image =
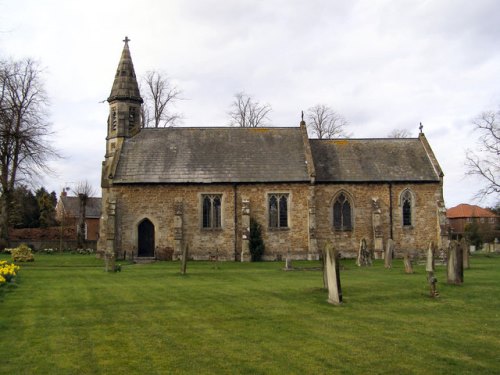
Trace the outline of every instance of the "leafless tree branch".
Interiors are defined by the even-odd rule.
[[[482,114],[472,121],[475,131],[479,133],[478,144],[476,150],[467,150],[465,163],[467,170],[466,174],[478,176],[484,181],[485,185],[478,191],[477,198],[484,198],[485,196],[494,195],[498,198],[500,191],[500,127],[498,119],[500,116],[500,111],[495,112],[487,111]]]
[[[346,133],[345,129],[348,124],[347,120],[343,116],[336,112],[330,107],[323,104],[319,104],[312,107],[307,110],[307,114],[308,126],[313,136],[317,137],[319,139],[328,139],[344,137],[349,137],[350,135]]]
[[[145,90],[144,97],[145,101],[142,107],[142,123],[144,127],[165,127],[178,125],[181,121],[183,116],[179,113],[172,112],[172,108],[178,100],[181,100],[182,91],[171,84],[167,76],[157,71],[148,71],[145,75],[142,80]]]
[[[49,139],[52,134],[48,120],[48,98],[45,92],[41,76],[42,72],[37,63],[30,59],[16,61],[0,61],[0,189],[1,196],[0,221],[0,239],[8,240],[9,207],[15,185],[25,180],[30,180],[44,173],[50,173],[47,161],[60,157],[50,143]]]
[[[228,113],[230,117],[230,125],[240,127],[258,127],[266,125],[269,120],[268,116],[272,109],[269,104],[261,104],[248,95],[243,92],[235,94],[233,103],[231,105],[231,109]]]

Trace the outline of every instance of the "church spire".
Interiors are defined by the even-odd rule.
[[[110,103],[116,100],[128,100],[143,103],[140,93],[128,44],[130,40],[127,35],[123,41],[125,43],[123,49],[116,73],[110,96],[107,100]]]

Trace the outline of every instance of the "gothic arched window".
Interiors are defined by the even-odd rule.
[[[411,226],[413,222],[412,213],[413,202],[413,198],[412,194],[410,190],[405,190],[401,195],[401,202],[402,216],[403,226]]]
[[[202,228],[221,228],[221,195],[202,195],[202,212],[203,210],[202,219]]]
[[[347,195],[342,192],[336,198],[333,203],[333,226],[335,230],[352,230],[352,206]]]
[[[288,194],[269,194],[268,199],[269,225],[270,228],[288,228]]]

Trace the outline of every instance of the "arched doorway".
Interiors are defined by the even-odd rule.
[[[138,257],[154,257],[155,240],[154,235],[154,226],[149,219],[145,219],[138,225]]]

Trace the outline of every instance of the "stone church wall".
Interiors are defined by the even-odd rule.
[[[307,200],[308,184],[274,184],[222,185],[118,185],[111,188],[112,195],[116,201],[116,253],[119,258],[136,256],[138,247],[138,225],[145,219],[151,220],[155,228],[155,252],[166,250],[173,251],[175,247],[175,201],[182,201],[182,246],[188,245],[189,255],[192,259],[208,259],[217,253],[220,260],[239,260],[242,246],[242,199],[250,200],[250,214],[262,227],[263,238],[266,248],[264,260],[283,259],[288,251],[295,258],[306,259],[308,250]],[[268,229],[267,197],[268,193],[284,193],[289,195],[289,229]],[[222,194],[222,229],[202,229],[202,194]],[[237,215],[236,224],[234,220],[235,211]],[[173,254],[175,259],[178,254]]]
[[[356,257],[360,241],[364,238],[371,249],[375,248],[374,219],[373,211],[380,210],[380,244],[384,250],[391,233],[391,195],[392,197],[392,232],[398,257],[406,250],[418,250],[422,251],[427,248],[429,241],[438,241],[439,230],[437,208],[437,202],[440,198],[440,185],[436,183],[408,184],[395,183],[391,185],[387,183],[362,183],[358,184],[316,184],[316,216],[318,245],[320,249],[324,248],[326,241],[331,240],[345,257]],[[351,231],[340,232],[333,229],[333,200],[341,190],[351,199],[353,215],[353,227]],[[412,210],[412,225],[408,227],[403,227],[402,210],[400,203],[400,195],[406,188],[412,192],[414,198]]]
[[[191,259],[208,259],[216,254],[220,260],[240,260],[244,239],[243,201],[247,202],[251,216],[261,225],[263,240],[266,248],[263,260],[282,260],[288,255],[293,259],[307,259],[310,252],[310,211],[314,211],[316,229],[312,231],[311,238],[317,239],[318,249],[323,249],[327,240],[331,240],[345,257],[355,257],[361,239],[366,239],[369,247],[383,249],[391,235],[390,200],[392,196],[392,233],[398,256],[405,250],[425,250],[430,240],[438,242],[439,233],[437,202],[440,198],[440,185],[436,183],[408,184],[395,183],[317,184],[311,189],[308,183],[291,184],[199,185],[116,185],[110,189],[111,194],[103,194],[103,198],[111,198],[116,200],[115,252],[119,258],[137,256],[138,246],[138,225],[147,218],[155,225],[155,252],[169,251],[176,260],[180,254],[179,247],[188,245]],[[220,194],[222,198],[222,229],[202,229],[202,194]],[[353,230],[341,232],[333,230],[333,200],[341,190],[348,196],[352,206]],[[278,229],[269,227],[268,196],[272,193],[288,194],[288,228]],[[407,189],[412,192],[412,225],[407,227],[402,226],[401,193]],[[176,232],[176,205],[182,201],[182,229]],[[309,207],[310,195],[314,189],[315,210]],[[378,231],[374,230],[374,212],[378,212]],[[101,250],[105,245],[104,238],[101,238]]]

